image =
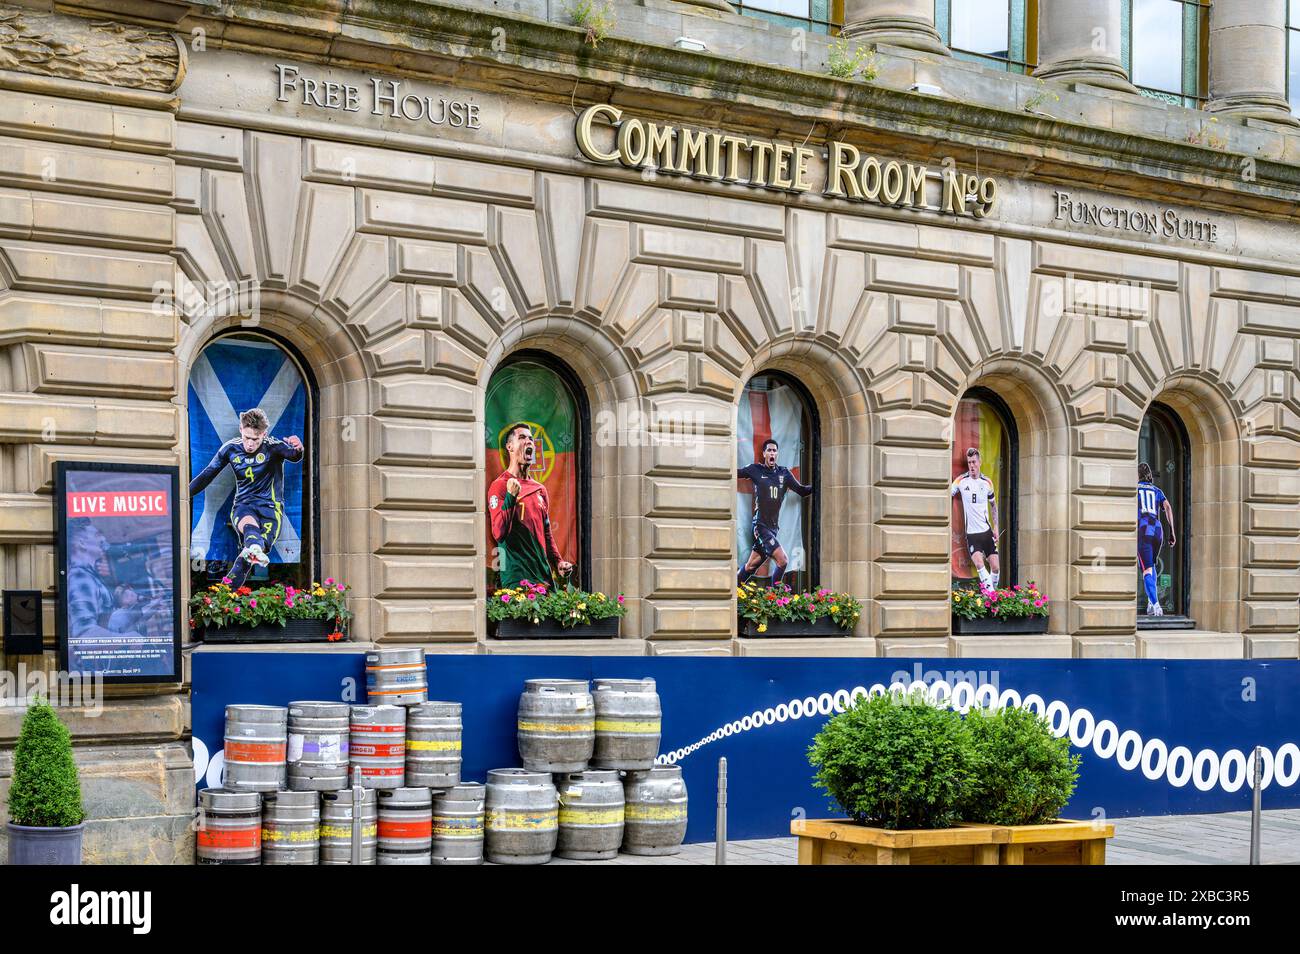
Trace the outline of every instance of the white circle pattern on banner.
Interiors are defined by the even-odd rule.
[[[1171,749],[1162,738],[1145,739],[1133,729],[1122,730],[1110,719],[1098,720],[1088,708],[1071,709],[1063,700],[1048,701],[1036,693],[1023,696],[1014,689],[1001,690],[988,682],[973,687],[968,681],[952,685],[940,679],[930,685],[918,679],[909,683],[899,682],[836,689],[770,706],[723,725],[692,744],[660,755],[657,764],[674,764],[722,738],[799,719],[821,717],[845,711],[863,697],[873,698],[889,694],[902,701],[916,692],[963,712],[972,707],[991,709],[1010,707],[1026,708],[1049,721],[1054,736],[1067,737],[1075,748],[1090,748],[1099,759],[1113,759],[1123,771],[1140,770],[1147,779],[1182,789],[1191,781],[1200,792],[1218,787],[1231,794],[1250,784],[1255,757],[1239,749],[1230,749],[1221,755],[1210,748],[1194,753],[1182,744]],[[1285,788],[1300,782],[1300,745],[1289,741],[1275,751],[1261,746],[1264,789],[1275,782]],[[224,753],[219,750],[207,764],[208,786],[219,787]],[[196,778],[199,773],[201,740],[195,739]]]

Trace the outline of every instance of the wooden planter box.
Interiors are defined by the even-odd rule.
[[[798,836],[798,865],[997,865],[999,861],[998,829],[993,826],[967,826],[930,830],[887,830],[839,820],[796,820],[791,823],[791,833]]]
[[[747,619],[738,619],[738,631],[741,636],[749,638],[787,638],[798,637],[817,638],[849,636],[852,631],[842,629],[830,617],[823,617],[814,622],[798,621],[770,621],[765,632],[758,632],[757,624]]]
[[[334,620],[287,620],[285,625],[267,624],[252,626],[230,626],[211,628],[195,628],[195,637],[208,644],[289,643],[328,642],[328,636],[336,631],[337,625]]]
[[[1000,865],[1105,865],[1106,840],[1114,835],[1114,825],[1084,821],[1062,820],[1047,824],[1028,826],[1007,826],[1002,829],[1007,835],[1007,840],[1000,844]]]
[[[994,634],[999,635],[1040,634],[1047,633],[1048,617],[1036,617],[1004,618],[991,617],[971,620],[955,615],[952,618],[952,634],[958,635]]]
[[[620,618],[610,618],[567,628],[561,627],[557,621],[543,620],[539,625],[517,620],[501,620],[496,623],[493,637],[499,639],[577,639],[618,638]]]
[[[805,865],[1008,865],[1039,864],[1104,865],[1106,839],[1114,835],[1113,825],[1061,820],[1051,824],[1031,826],[995,826],[964,823],[949,829],[892,831],[839,820],[798,820],[791,822],[791,834],[798,836],[798,864]]]

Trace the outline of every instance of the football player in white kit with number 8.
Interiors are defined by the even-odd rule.
[[[999,579],[998,532],[998,516],[994,486],[991,480],[980,472],[980,454],[978,448],[972,447],[966,450],[967,471],[954,481],[951,488],[951,496],[960,497],[963,509],[966,544],[982,585],[989,588],[997,588]]]

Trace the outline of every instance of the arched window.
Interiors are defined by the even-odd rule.
[[[952,449],[952,511],[951,572],[954,586],[974,587],[980,579],[976,554],[999,586],[1015,584],[1017,575],[1017,528],[1016,519],[1018,455],[1018,439],[1014,420],[1007,405],[993,392],[985,388],[970,388],[959,402],[955,413]],[[974,477],[969,454],[973,448],[979,455]]]
[[[488,586],[513,585],[523,578],[537,583],[554,574],[560,560],[574,565],[571,581],[583,589],[590,586],[590,556],[587,544],[590,534],[589,415],[585,394],[573,372],[551,356],[538,352],[524,351],[511,356],[490,376],[485,403],[485,459],[488,517]],[[519,455],[528,479],[545,489],[546,510],[537,509],[526,482],[521,485],[523,496],[518,503],[525,520],[507,530],[503,518],[511,467],[510,436],[521,426],[526,427],[532,453],[520,448]]]
[[[819,583],[819,423],[814,405],[805,388],[792,378],[778,373],[764,373],[751,378],[741,395],[737,423],[737,496],[736,551],[740,576],[763,583],[780,581],[801,592]]]
[[[319,495],[316,491],[315,432],[316,390],[301,358],[285,344],[267,334],[240,331],[219,336],[203,348],[190,371],[188,386],[188,426],[191,492],[191,590],[209,586],[231,572],[245,544],[234,525],[255,510],[269,564],[249,568],[246,583],[282,582],[300,587],[312,581],[318,561]],[[266,443],[248,455],[241,444],[241,413],[260,407],[267,417]],[[251,474],[249,490],[236,502],[237,467],[242,474]],[[285,440],[293,437],[302,443],[301,455]]]
[[[1189,605],[1190,553],[1190,480],[1192,461],[1188,434],[1177,414],[1171,408],[1155,402],[1144,417],[1139,434],[1138,460],[1151,466],[1154,483],[1168,501],[1173,515],[1176,546],[1170,547],[1170,529],[1162,507],[1156,509],[1162,525],[1162,545],[1154,555],[1157,600],[1163,616],[1177,618],[1162,625],[1185,624]],[[1151,619],[1147,612],[1148,597],[1142,577],[1144,570],[1140,560],[1137,571],[1138,612],[1142,622],[1150,624]]]

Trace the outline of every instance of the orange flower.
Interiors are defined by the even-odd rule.
[[[340,631],[336,631],[328,635],[327,640],[330,642],[334,642],[342,640],[343,635]]]

